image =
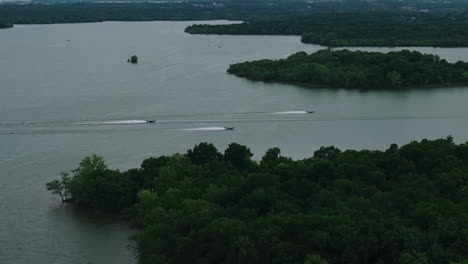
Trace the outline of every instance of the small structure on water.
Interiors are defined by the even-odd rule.
[[[138,62],[138,57],[135,55],[131,56],[127,61],[128,63],[137,64]]]

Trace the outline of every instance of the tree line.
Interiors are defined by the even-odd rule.
[[[366,1],[286,1],[264,0],[234,1],[179,1],[135,3],[93,2],[67,3],[57,0],[39,0],[29,4],[0,4],[0,21],[6,21],[8,25],[19,24],[79,23],[86,22],[119,21],[142,21],[165,20],[171,21],[192,20],[209,20],[222,19],[247,21],[239,28],[235,25],[220,28],[227,34],[289,34],[300,35],[307,33],[319,34],[323,38],[328,32],[335,32],[339,37],[333,41],[343,38],[342,33],[346,34],[350,31],[359,38],[364,38],[371,27],[377,28],[382,25],[393,34],[402,31],[407,27],[412,27],[411,32],[404,32],[405,36],[415,37],[420,40],[428,36],[432,42],[436,41],[434,30],[438,31],[440,41],[464,41],[465,32],[463,28],[467,10],[465,3],[455,1],[442,3],[438,2],[412,1],[401,2],[390,0]],[[193,33],[219,33],[216,27],[206,27],[198,26],[186,31]],[[407,18],[414,16],[419,17],[410,25]],[[304,35],[304,42],[317,37],[309,35]],[[430,16],[418,13],[422,10],[430,10]],[[414,28],[412,24],[419,24],[418,28]],[[370,35],[372,39],[377,39],[375,35]],[[414,11],[405,11],[409,7]],[[448,25],[447,19],[453,22]],[[353,27],[346,22],[354,23]],[[380,33],[379,37],[387,37]],[[430,28],[423,26],[427,23]],[[427,19],[428,16],[435,19]],[[400,35],[399,40],[404,39]],[[351,39],[346,35],[346,39]]]
[[[9,22],[4,21],[0,21],[0,29],[9,28],[14,27],[12,26],[14,25]]]
[[[403,51],[386,53],[357,51],[324,49],[311,54],[300,52],[294,54],[285,59],[273,60],[266,59],[229,65],[227,72],[238,76],[261,81],[290,83],[308,86],[321,86],[352,89],[396,89],[418,87],[433,87],[455,85],[468,83],[468,63],[463,62],[449,63],[435,55],[425,54],[415,51],[401,50]]]
[[[420,46],[443,47],[468,47],[468,33],[465,29],[468,25],[468,15],[464,13],[430,13],[377,11],[379,12],[324,12],[315,14],[301,15],[295,14],[278,16],[262,20],[253,20],[240,24],[218,25],[194,25],[187,27],[185,31],[192,34],[216,34],[239,35],[300,35],[302,42],[333,47],[370,46]]]
[[[259,19],[279,13],[295,12],[299,8],[303,8],[307,4],[298,2],[290,3],[281,3],[273,5],[268,5],[262,1],[254,1],[247,3],[230,2],[230,1],[217,3],[202,1],[171,1],[154,3],[151,2],[127,3],[83,2],[77,3],[65,3],[61,1],[51,3],[45,4],[41,3],[18,5],[20,4],[0,4],[0,20],[13,24],[41,24],[64,23],[78,23],[112,21],[158,21],[216,20],[220,19],[235,20],[248,20],[254,16]]]
[[[386,151],[366,150],[341,150],[333,146],[319,148],[311,158],[296,160],[283,156],[278,148],[270,148],[259,161],[252,160],[252,154],[248,147],[233,142],[222,154],[213,144],[201,143],[184,153],[150,158],[143,161],[140,168],[121,171],[108,168],[103,158],[95,155],[86,157],[70,175],[64,173],[61,179],[47,183],[48,188],[76,205],[96,210],[118,212],[140,230],[133,236],[140,263],[273,263],[338,264],[387,263],[468,264],[468,144],[455,144],[450,136],[445,139],[415,141],[400,147],[393,143]]]
[[[140,21],[163,20],[181,21],[184,20],[209,20],[227,18],[236,13],[234,12],[229,14],[224,10],[217,11],[216,7],[199,8],[187,3],[176,4],[176,3],[159,4],[155,3],[115,3],[111,4],[103,3],[56,3],[54,4],[40,4],[18,5],[10,4],[0,5],[0,18],[12,24],[40,24],[63,23],[80,23],[91,22],[114,21]]]

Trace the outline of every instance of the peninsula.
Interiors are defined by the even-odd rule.
[[[408,12],[391,12],[379,11],[377,12],[327,12],[312,14],[295,14],[270,17],[263,19],[255,18],[240,24],[214,25],[198,24],[187,27],[185,31],[191,34],[214,34],[237,35],[296,35],[301,36],[301,42],[332,47],[395,46],[461,47],[468,47],[468,34],[466,30],[468,23],[468,18],[464,15],[453,15],[449,13],[442,13],[432,14]]]
[[[318,264],[407,263],[445,263],[458,264],[467,263],[468,221],[467,201],[468,197],[468,144],[454,144],[451,136],[446,139],[424,140],[399,147],[393,143],[386,151],[366,150],[341,150],[334,147],[322,147],[309,158],[297,160],[282,156],[278,148],[269,149],[259,162],[252,160],[252,152],[245,146],[233,143],[221,154],[212,144],[201,143],[183,154],[150,158],[143,161],[141,168],[124,171],[109,169],[101,156],[86,157],[71,175],[63,174],[61,179],[48,184],[48,189],[68,194],[71,202],[77,206],[103,211],[112,211],[127,217],[139,230],[133,237],[140,263],[248,263],[314,263]]]

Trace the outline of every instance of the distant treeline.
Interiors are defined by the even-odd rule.
[[[40,24],[63,23],[97,22],[108,21],[140,21],[163,20],[205,20],[238,18],[242,16],[236,12],[229,12],[222,8],[218,8],[213,6],[205,8],[198,7],[185,3],[176,4],[176,3],[161,4],[153,3],[115,3],[111,4],[95,3],[82,3],[62,4],[41,4],[19,5],[0,5],[0,17],[3,21],[7,21],[12,24]]]
[[[225,19],[230,20],[248,20],[255,19],[260,20],[268,18],[278,14],[288,14],[309,12],[308,8],[309,4],[302,2],[276,2],[273,4],[263,1],[223,1],[219,2],[195,1],[188,2],[182,1],[167,2],[125,3],[102,3],[104,2],[96,3],[91,2],[83,3],[64,3],[60,0],[59,3],[14,4],[0,4],[0,20],[8,22],[10,24],[40,24],[63,23],[98,22],[107,21],[149,21],[162,20],[173,21]],[[344,4],[343,8],[350,10],[359,8],[363,5],[358,4],[356,5]],[[321,10],[333,10],[335,5],[319,5]]]
[[[101,157],[93,156],[85,158],[71,176],[64,175],[63,179],[49,183],[48,187],[59,186],[59,191],[77,205],[102,211],[120,212],[140,229],[134,237],[140,264],[169,263],[184,263],[269,264],[273,263],[336,264],[388,263],[410,264],[468,263],[468,144],[455,145],[449,137],[432,141],[424,140],[399,147],[393,143],[386,151],[364,150],[359,151],[351,150],[342,151],[334,147],[322,147],[310,158],[295,160],[282,156],[278,148],[269,149],[258,163],[251,159],[252,154],[247,147],[233,143],[221,154],[212,144],[202,143],[184,153],[145,159],[140,168],[121,171],[109,169]]]
[[[6,28],[10,28],[13,27],[13,24],[12,24],[8,22],[0,21],[0,29]]]
[[[242,24],[222,25],[195,25],[187,27],[185,31],[192,34],[219,34],[242,35],[300,35],[303,42],[334,47],[341,46],[418,46],[455,47],[468,46],[468,17],[466,13],[457,14],[443,13],[429,14],[409,12],[356,12],[346,13],[327,12],[303,16],[293,15],[287,15],[260,21],[248,21]]]
[[[342,50],[333,51],[328,48],[309,55],[304,52],[299,52],[290,56],[286,59],[274,60],[267,59],[230,65],[227,72],[253,80],[289,83],[307,86],[321,86],[354,89],[396,89],[418,87],[431,87],[448,86],[468,83],[468,64],[461,61],[454,63],[449,63],[445,60],[433,55],[407,50],[385,53]]]
[[[96,2],[66,3],[61,0],[32,1],[35,4],[10,4],[4,3],[0,4],[0,20],[5,21],[9,24],[38,24],[116,21],[189,20],[206,20],[221,19],[240,20],[253,22],[270,21],[261,27],[271,28],[271,21],[281,19],[287,24],[295,23],[295,17],[307,17],[313,14],[325,13],[329,14],[347,12],[364,14],[370,12],[381,11],[406,14],[408,9],[415,11],[420,10],[430,10],[430,12],[441,13],[460,14],[466,10],[466,6],[461,2],[454,1],[449,3],[414,1],[408,1],[402,2],[389,0],[369,1],[318,1],[314,2],[306,1],[257,0],[215,1],[178,1],[135,3]],[[273,32],[273,34],[284,34],[279,31]],[[302,35],[303,31],[294,34]]]

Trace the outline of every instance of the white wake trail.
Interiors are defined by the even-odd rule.
[[[191,128],[181,129],[177,129],[175,130],[190,131],[218,131],[227,130],[223,127],[201,127],[199,128]]]
[[[140,124],[144,124],[148,122],[145,120],[116,120],[114,121],[99,121],[85,122],[77,123],[75,124],[84,125],[117,125],[124,124],[122,125]]]
[[[280,112],[276,112],[270,114],[307,114],[307,111],[282,111]]]

